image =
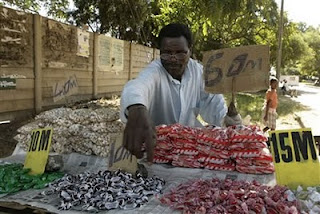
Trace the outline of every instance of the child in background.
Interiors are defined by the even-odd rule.
[[[265,132],[269,130],[269,129],[274,130],[276,129],[276,123],[277,113],[276,111],[278,103],[277,93],[276,89],[278,85],[278,80],[276,77],[272,76],[270,78],[270,86],[266,93],[266,96],[263,111],[262,116],[263,114],[263,122],[264,122],[266,126],[263,130]]]

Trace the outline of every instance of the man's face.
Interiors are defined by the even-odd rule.
[[[160,49],[160,54],[161,62],[164,67],[169,74],[174,78],[181,81],[181,78],[184,72],[190,57],[191,53],[190,49],[188,47],[188,43],[184,36],[180,36],[182,37],[165,37],[162,41]]]

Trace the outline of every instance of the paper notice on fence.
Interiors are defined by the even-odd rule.
[[[77,54],[78,56],[89,57],[89,32],[83,31],[85,30],[78,29],[77,33],[78,35],[78,47]]]
[[[99,53],[99,68],[101,71],[105,71],[118,72],[123,70],[124,66],[124,41],[110,37],[105,36],[100,34],[99,39],[99,49],[98,47]]]
[[[257,91],[267,89],[269,85],[269,73],[270,69],[269,60],[269,47],[265,45],[257,45],[253,46],[247,46],[232,48],[222,49],[204,52],[203,57],[205,88],[206,91],[212,93],[226,93],[234,91],[234,92]]]

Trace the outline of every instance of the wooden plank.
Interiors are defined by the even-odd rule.
[[[15,90],[0,90],[0,100],[2,100],[2,102],[10,101],[15,100],[32,99],[34,98],[34,90],[32,89],[17,89]]]
[[[23,67],[19,68],[15,67],[1,67],[0,74],[0,76],[6,75],[5,76],[9,75],[13,75],[13,77],[19,77],[19,76],[27,78],[34,78],[34,74],[33,67]]]
[[[125,79],[117,79],[101,80],[99,78],[98,83],[99,88],[101,86],[111,86],[122,85],[122,86],[129,80]]]
[[[7,112],[11,111],[24,110],[33,109],[34,107],[34,99],[25,99],[23,100],[14,100],[2,103],[0,106],[0,112]]]
[[[113,78],[122,79],[127,79],[128,77],[128,72],[124,72],[126,71],[122,72],[118,72],[120,73],[118,75],[114,73],[108,72],[99,72],[98,75],[98,79],[115,79]]]
[[[92,72],[87,71],[85,72],[77,70],[65,69],[56,70],[50,69],[44,69],[43,72],[43,78],[66,78],[73,75],[76,75],[77,78],[92,78]]]
[[[84,94],[91,94],[92,96],[92,86],[79,86],[78,88],[78,92],[75,94],[71,96],[76,96]],[[53,88],[51,87],[44,87],[42,88],[43,98],[52,98],[53,96]]]
[[[99,42],[98,38],[99,34],[98,33],[94,33],[93,51],[93,58],[94,56],[93,67],[92,77],[93,92],[92,90],[93,97],[96,97],[98,93],[98,79],[99,61]]]
[[[98,88],[99,94],[102,93],[117,92],[121,92],[123,88],[123,85],[119,85],[117,86],[99,86]]]
[[[59,81],[67,80],[64,78],[55,78],[51,79],[47,79],[43,80],[43,87],[54,87],[56,83],[61,82]],[[81,79],[77,78],[78,87],[79,86],[83,86],[92,87],[92,79]]]
[[[33,17],[34,29],[33,27],[34,33],[33,32],[34,52],[34,69],[35,77],[34,81],[35,95],[34,93],[35,101],[35,106],[34,106],[36,113],[40,113],[41,112],[42,104],[42,89],[41,91],[42,85],[42,68],[41,64],[42,60],[42,39],[41,22],[41,18],[38,14],[34,14]]]
[[[15,88],[20,89],[34,89],[34,79],[17,79],[16,81],[17,87]]]

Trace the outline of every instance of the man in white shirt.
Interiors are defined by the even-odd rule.
[[[204,91],[204,82],[202,76],[203,70],[202,65],[190,58],[191,54],[192,42],[191,32],[186,25],[178,24],[169,24],[162,29],[159,34],[160,60],[156,60],[151,63],[141,72],[137,78],[128,82],[124,87],[121,98],[121,105],[120,116],[122,121],[126,123],[124,134],[123,145],[133,154],[142,159],[143,154],[141,150],[142,144],[145,143],[148,161],[152,163],[153,157],[153,152],[156,139],[155,125],[180,123],[189,126],[201,126],[196,117],[200,114],[203,119],[210,124],[220,126],[223,119],[227,111],[224,98],[221,94],[210,94]]]

